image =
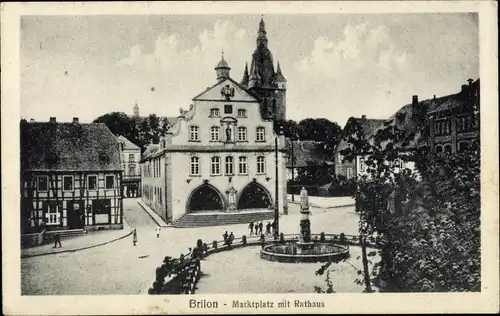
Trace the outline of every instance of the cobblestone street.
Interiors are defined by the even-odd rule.
[[[166,255],[177,256],[187,251],[188,247],[193,247],[198,239],[208,242],[221,239],[224,231],[233,232],[236,238],[248,233],[247,224],[186,229],[162,228],[160,238],[156,238],[155,231],[157,225],[151,218],[137,203],[135,199],[125,199],[124,204],[124,217],[131,228],[136,228],[138,233],[138,243],[135,248],[130,237],[99,247],[70,253],[57,254],[23,259],[21,261],[22,277],[22,295],[76,295],[121,294],[137,294],[152,283],[156,269]],[[352,206],[332,209],[324,209],[312,208],[311,229],[315,234],[322,231],[351,234],[356,234],[358,217]],[[298,233],[300,215],[297,205],[289,205],[289,215],[280,217],[281,233]],[[225,291],[252,292],[262,286],[276,292],[276,287],[264,286],[260,284],[246,288],[235,288],[229,285]],[[240,253],[229,252],[224,254],[213,255],[214,260],[228,260],[233,263]],[[221,278],[209,287],[201,288],[204,283],[200,283],[201,290],[211,292],[224,284]],[[270,267],[268,276],[260,282],[275,284]],[[306,273],[301,276],[306,280],[315,277]],[[254,254],[250,248],[240,250],[249,254]],[[207,261],[207,269],[213,263]],[[309,284],[302,289],[307,292]],[[213,273],[212,281],[218,274]],[[274,263],[265,262],[264,266]],[[335,289],[342,293],[342,289]],[[253,273],[247,277],[252,278]]]

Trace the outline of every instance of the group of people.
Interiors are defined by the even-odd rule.
[[[230,246],[235,238],[235,237],[232,231],[228,236],[228,232],[226,231],[222,236],[224,241],[226,245]]]
[[[262,221],[261,220],[258,224],[257,222],[251,221],[248,227],[250,230],[250,235],[254,235],[262,234],[263,232],[263,228],[264,226]],[[269,220],[266,225],[265,235],[266,234],[267,235],[272,233],[274,234],[276,224],[274,220],[272,224]]]

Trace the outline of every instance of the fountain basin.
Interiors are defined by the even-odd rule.
[[[333,244],[333,243],[320,242],[308,243],[307,247],[294,242],[289,242],[287,243],[275,243],[266,245],[261,249],[260,254],[261,259],[272,261],[288,263],[305,263],[328,262],[328,261],[337,262],[349,257],[349,247],[346,245]]]

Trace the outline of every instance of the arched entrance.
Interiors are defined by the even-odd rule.
[[[238,200],[237,207],[239,210],[244,209],[268,209],[272,205],[270,193],[260,184],[256,182],[251,182],[242,190]]]
[[[212,186],[207,184],[203,184],[192,192],[191,196],[189,197],[187,206],[189,212],[201,212],[220,211],[224,209],[223,205],[224,205],[222,197],[220,193]]]

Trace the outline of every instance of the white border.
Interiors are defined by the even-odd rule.
[[[498,93],[497,3],[493,1],[454,1],[358,2],[180,2],[162,3],[156,2],[74,3],[1,3],[2,79],[1,95],[2,127],[2,231],[4,314],[51,314],[55,315],[72,314],[153,314],[197,313],[201,314],[224,313],[408,313],[445,313],[499,312],[499,282],[498,255],[499,249],[498,174]],[[482,211],[481,219],[482,243],[482,293],[400,294],[337,294],[333,295],[297,294],[197,295],[197,299],[208,298],[229,304],[216,309],[188,309],[189,296],[68,296],[20,297],[20,248],[18,214],[20,207],[18,198],[20,181],[19,176],[19,124],[20,112],[19,33],[19,15],[111,15],[186,14],[244,14],[351,13],[428,13],[432,12],[479,12],[480,50],[480,69],[482,109],[481,121],[482,147],[481,175]],[[276,302],[285,299],[297,299],[324,300],[326,308],[253,309],[231,309],[232,299],[272,300]]]

